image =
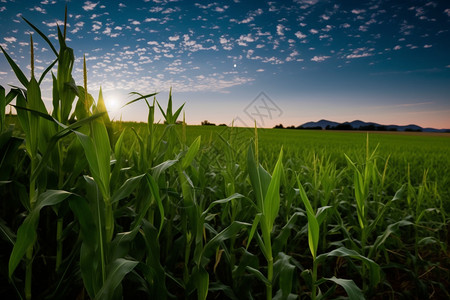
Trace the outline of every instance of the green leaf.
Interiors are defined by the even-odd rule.
[[[194,158],[198,152],[200,147],[201,141],[201,136],[198,136],[191,145],[185,156],[182,160],[181,165],[182,170],[185,170],[192,162]]]
[[[158,233],[158,238],[160,234],[161,233],[164,221],[165,216],[164,209],[161,198],[160,197],[159,188],[155,180],[151,175],[147,174],[146,173],[146,178],[151,192],[153,197],[157,203],[160,214],[161,220]]]
[[[208,258],[215,253],[216,250],[219,245],[226,240],[236,236],[237,233],[243,229],[250,226],[250,224],[237,221],[235,221],[215,236],[209,241],[207,242],[202,251],[201,256],[196,259]],[[197,264],[205,265],[207,262],[207,260],[203,260],[202,264],[199,260],[197,260]]]
[[[29,83],[26,77],[19,67],[18,66],[7,53],[1,45],[0,48],[4,54],[7,60],[14,72],[19,81],[20,81],[25,88],[27,88]]]
[[[52,50],[57,57],[58,55],[58,53],[55,48],[46,35],[39,30],[39,29],[26,19],[27,18],[22,17],[23,20],[30,26],[45,40]]]
[[[0,85],[0,132],[3,132],[3,128],[5,127],[5,114],[6,100],[6,96],[4,87]]]
[[[343,279],[337,278],[333,276],[332,278],[325,278],[326,280],[331,281],[339,285],[344,288],[350,300],[361,300],[365,299],[364,295],[359,287],[355,284],[353,280]]]
[[[377,285],[380,281],[381,278],[380,273],[380,266],[372,260],[360,254],[353,250],[348,249],[344,247],[339,248],[331,251],[327,253],[323,253],[316,258],[317,263],[323,263],[327,257],[347,257],[359,260],[363,263],[369,268],[370,274],[370,281],[373,286]]]
[[[247,165],[250,179],[255,195],[257,201],[257,205],[260,212],[264,213],[264,204],[263,206],[265,196],[268,188],[271,181],[271,176],[260,165],[258,166],[254,155],[253,146],[253,142],[249,147],[248,151],[247,160]]]
[[[17,238],[12,251],[9,262],[9,277],[12,278],[12,275],[29,247],[32,247],[36,240],[37,236],[37,228],[41,209],[47,206],[52,206],[57,204],[68,198],[72,194],[68,192],[60,190],[49,190],[39,195],[35,206],[18,229]]]
[[[132,271],[138,263],[137,261],[133,261],[122,258],[118,258],[108,265],[107,272],[107,277],[105,282],[100,291],[96,294],[95,299],[101,300],[106,299],[112,299],[115,290],[121,283],[126,274]]]
[[[258,270],[252,267],[248,266],[245,269],[252,274],[258,279],[264,283],[266,285],[271,285],[271,284],[267,278]]]
[[[178,160],[167,160],[156,166],[151,169],[153,170],[152,174],[156,181],[159,177],[164,171],[178,162]]]
[[[204,300],[206,299],[208,294],[209,280],[209,275],[203,267],[196,267],[193,272],[192,277],[193,283],[195,286],[197,290],[198,296],[197,300]]]
[[[263,214],[267,216],[267,225],[269,230],[271,231],[279,210],[280,204],[280,193],[279,195],[280,187],[280,182],[283,171],[283,166],[282,162],[283,154],[283,149],[281,149],[277,162],[275,166],[269,186],[268,186],[266,194],[264,198],[264,207]]]
[[[119,201],[129,196],[136,188],[140,182],[141,180],[146,174],[142,174],[137,176],[127,179],[119,189],[112,195],[111,199],[111,203],[114,203]]]
[[[320,230],[319,225],[312,207],[304,189],[297,176],[297,180],[299,187],[299,191],[301,199],[305,206],[307,214],[308,222],[308,242],[310,250],[314,260],[316,259]]]
[[[262,214],[263,213],[257,213],[252,224],[251,230],[250,230],[248,239],[246,248],[247,250],[251,242],[255,232],[256,232],[258,224],[259,224]]]
[[[294,278],[294,274],[295,266],[290,261],[292,256],[287,255],[282,252],[280,252],[277,257],[274,264],[274,271],[275,277],[279,277],[279,283],[282,296],[281,299],[287,299],[291,293],[292,289],[292,283]]]
[[[76,217],[80,226],[80,235],[82,242],[80,253],[80,258],[79,262],[80,266],[81,276],[83,280],[84,286],[90,298],[94,298],[95,294],[101,287],[101,259],[99,254],[98,256],[98,247],[99,243],[98,234],[99,229],[94,220],[93,214],[86,199],[83,198],[69,199],[69,206]]]

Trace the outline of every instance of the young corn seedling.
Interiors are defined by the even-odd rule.
[[[362,261],[363,265],[370,270],[371,279],[377,283],[380,281],[380,268],[376,263],[354,251],[343,247],[318,255],[319,242],[320,236],[320,226],[326,217],[326,209],[331,207],[322,207],[315,212],[301,183],[297,176],[300,197],[305,207],[308,221],[308,243],[313,261],[313,268],[309,279],[311,287],[311,299],[324,299],[334,291],[334,286],[324,293],[320,291],[319,286],[326,281],[330,281],[342,287],[346,292],[350,299],[364,299],[364,296],[360,288],[355,284],[353,280],[338,278],[334,276],[330,278],[322,278],[318,280],[318,266],[325,261],[326,257],[347,257]],[[302,276],[304,277],[308,276],[307,272],[303,272]]]
[[[283,150],[281,150],[273,172],[272,176],[259,164],[258,155],[258,140],[256,135],[255,142],[256,154],[253,149],[253,145],[250,145],[247,158],[249,176],[255,195],[257,206],[259,212],[254,219],[248,242],[249,245],[259,223],[262,235],[262,240],[258,232],[256,234],[257,240],[263,254],[267,261],[266,294],[266,299],[272,299],[273,273],[273,269],[274,259],[272,253],[272,247],[271,234],[275,220],[277,217],[280,204],[280,182],[283,170],[283,166],[282,162],[283,156]]]

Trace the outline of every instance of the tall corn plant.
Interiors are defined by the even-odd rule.
[[[266,299],[272,299],[273,274],[274,259],[272,253],[272,246],[271,235],[278,212],[280,204],[280,182],[283,170],[283,166],[282,162],[283,156],[283,150],[281,150],[276,164],[273,171],[272,176],[259,164],[258,155],[258,140],[256,134],[255,141],[255,146],[251,145],[248,150],[247,164],[250,179],[255,195],[257,207],[259,212],[255,217],[249,237],[248,244],[250,243],[256,231],[256,233],[257,241],[263,254],[267,261]],[[256,229],[259,224],[262,235],[262,240]]]

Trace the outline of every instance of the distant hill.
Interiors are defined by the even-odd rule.
[[[296,128],[313,129],[317,129],[344,130],[370,130],[393,131],[411,131],[434,132],[450,132],[450,129],[423,128],[417,125],[412,124],[408,125],[385,125],[377,123],[371,122],[365,122],[360,120],[356,120],[349,122],[340,123],[323,119],[316,122],[311,121],[303,124]]]

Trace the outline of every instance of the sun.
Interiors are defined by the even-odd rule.
[[[120,102],[116,97],[112,96],[111,96],[106,99],[106,103],[107,111],[111,113],[117,112],[120,108]]]

